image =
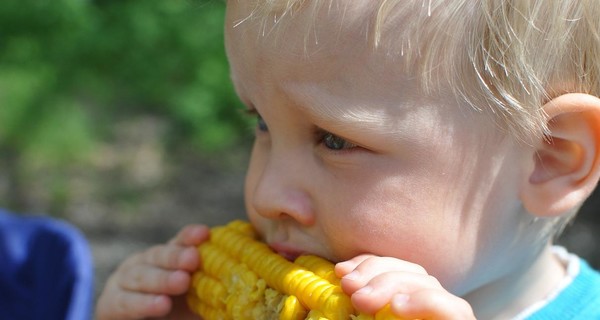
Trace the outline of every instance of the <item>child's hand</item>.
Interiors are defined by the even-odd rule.
[[[341,284],[344,291],[349,294],[355,307],[362,312],[373,314],[389,303],[392,311],[397,316],[408,319],[475,319],[471,307],[465,300],[450,293],[443,288],[437,279],[427,274],[421,266],[394,258],[382,257],[371,255],[360,255],[350,260],[337,264],[335,270],[337,275],[342,278]]]
[[[208,239],[209,231],[206,226],[192,225],[184,228],[171,240],[166,244],[152,247],[141,253],[136,254],[125,260],[109,278],[103,291],[99,298],[96,311],[96,320],[120,320],[164,317],[174,319],[199,319],[189,311],[185,302],[185,293],[190,285],[191,273],[196,270],[200,262],[195,247]]]

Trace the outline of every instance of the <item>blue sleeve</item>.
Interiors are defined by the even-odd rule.
[[[46,217],[25,217],[13,215],[0,211],[0,271],[0,314],[7,319],[65,319],[70,320],[91,319],[93,294],[93,265],[89,245],[79,230],[64,222]]]

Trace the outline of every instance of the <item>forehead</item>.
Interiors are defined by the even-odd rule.
[[[427,45],[435,34],[441,34],[445,37],[461,38],[471,27],[467,21],[471,20],[474,10],[477,6],[475,2],[456,0],[377,0],[367,1],[345,0],[228,0],[228,26],[247,24],[255,27],[254,35],[274,37],[289,33],[290,28],[302,38],[304,49],[313,44],[325,42],[323,38],[329,35],[337,37],[350,33],[373,46],[385,45],[387,53],[400,53],[420,50],[419,46]]]
[[[310,10],[306,8],[286,14],[279,12],[268,14],[257,14],[250,1],[230,1],[227,6],[226,29],[226,43],[228,54],[233,55],[241,54],[248,57],[259,56],[266,56],[291,58],[305,61],[309,60],[316,61],[329,58],[333,55],[339,58],[341,53],[348,52],[357,55],[366,49],[367,39],[365,24],[367,12],[359,10],[362,6],[343,3],[324,9],[316,9]]]
[[[348,40],[359,46],[377,44],[382,33],[387,29],[392,29],[393,43],[400,43],[409,26],[417,26],[413,18],[430,14],[421,12],[424,7],[417,5],[419,1],[408,0],[397,2],[396,0],[382,1],[327,0],[295,1],[301,4],[288,9],[275,8],[265,3],[278,3],[278,1],[266,1],[262,0],[248,1],[229,0],[227,7],[227,24],[228,31],[244,26],[249,38],[267,40],[273,44],[283,44],[294,51],[314,54],[316,49],[322,51],[325,45],[338,46]],[[381,2],[394,4],[381,6]]]
[[[341,83],[340,75],[362,77],[375,77],[374,81],[390,82],[408,76],[402,66],[406,64],[403,46],[394,41],[395,47],[385,44],[375,47],[375,24],[378,18],[378,8],[377,1],[351,1],[337,0],[321,2],[321,6],[311,4],[319,1],[304,1],[302,8],[292,12],[277,11],[268,15],[258,15],[252,1],[241,1],[233,0],[228,2],[226,25],[226,44],[234,82],[238,82],[241,74],[252,74],[259,79],[270,79],[275,82],[274,77],[293,73],[296,78],[310,77],[313,82],[317,76],[324,83],[334,80]],[[400,30],[408,30],[407,26],[414,25],[409,17],[408,5],[404,4],[405,10],[394,10],[404,15],[394,14],[384,29],[393,29],[396,38],[401,38]]]
[[[468,65],[465,42],[469,38],[464,36],[470,28],[467,21],[473,8],[466,2],[447,0],[381,0],[377,1],[333,0],[313,0],[297,1],[301,6],[289,11],[284,10],[266,11],[256,3],[269,2],[265,0],[244,1],[229,0],[227,7],[226,32],[226,47],[234,71],[243,71],[244,65],[237,65],[239,61],[252,59],[261,62],[269,62],[269,68],[257,71],[265,72],[273,70],[275,61],[286,63],[300,61],[306,64],[329,60],[328,65],[331,69],[345,69],[361,60],[366,64],[365,69],[376,73],[382,70],[389,74],[390,68],[400,71],[414,78],[429,90],[438,92],[442,85],[458,78],[455,71],[462,66]],[[280,0],[272,3],[282,3],[295,2]],[[365,58],[377,63],[370,64]]]

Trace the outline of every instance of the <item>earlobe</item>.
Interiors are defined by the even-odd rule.
[[[535,149],[533,169],[525,183],[525,187],[521,191],[521,199],[527,211],[537,216],[546,217],[558,216],[579,206],[593,191],[600,177],[600,98],[586,94],[574,93],[562,95],[549,102],[543,107],[550,119],[548,123],[550,134],[544,139],[540,139]]]

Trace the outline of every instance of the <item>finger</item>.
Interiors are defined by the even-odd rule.
[[[148,265],[140,265],[126,269],[119,273],[117,280],[121,288],[131,291],[136,291],[146,293],[177,295],[186,292],[191,282],[191,275],[185,271],[177,270],[167,270]]]
[[[209,230],[208,226],[204,225],[195,224],[193,225],[189,225],[180,230],[176,236],[169,241],[169,243],[184,246],[196,246],[207,240],[209,237]]]
[[[349,260],[343,261],[336,264],[334,270],[336,275],[340,278],[351,272],[361,263],[365,260],[371,257],[376,257],[373,255],[367,254],[363,254],[355,257]]]
[[[399,294],[394,296],[391,300],[390,306],[393,313],[399,317],[411,319],[440,319],[463,320],[471,320],[475,319],[471,306],[463,299],[453,295],[443,290],[425,289],[409,294]]]
[[[133,292],[120,291],[115,294],[104,294],[99,298],[96,317],[99,320],[109,319],[114,320],[120,320],[139,319],[151,317],[160,317],[165,315],[171,310],[172,304],[171,300],[168,296]]]
[[[184,247],[172,244],[154,246],[141,253],[137,254],[123,263],[123,267],[127,268],[145,264],[169,270],[175,270],[179,269],[189,271],[195,271],[197,268],[199,263],[199,259],[197,251],[194,247]]]
[[[388,272],[377,276],[372,279],[365,285],[351,295],[351,299],[354,306],[361,311],[369,313],[373,313],[382,308],[396,295],[400,293],[407,294],[427,289],[436,290],[445,292],[435,277],[424,274],[419,274],[404,272]]]
[[[390,257],[384,257],[367,254],[362,254],[349,260],[337,263],[335,267],[336,275],[340,278],[353,271],[361,265],[364,265],[363,268],[370,268],[373,264],[389,263],[395,265],[394,270],[410,271],[417,273],[427,273],[425,269],[419,265],[414,263],[399,259]]]
[[[409,262],[389,257],[383,257],[371,256],[367,257],[361,256],[359,260],[355,260],[340,268],[344,268],[358,261],[362,260],[352,271],[344,275],[341,280],[341,284],[343,289],[346,293],[351,294],[360,288],[364,287],[370,281],[375,277],[388,272],[400,272],[418,275],[428,275],[424,268],[419,265]]]

